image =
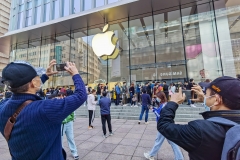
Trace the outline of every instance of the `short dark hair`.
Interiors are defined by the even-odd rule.
[[[191,77],[190,82],[193,82],[194,79],[192,78]]]
[[[146,92],[145,88],[142,92],[145,93],[146,93]]]
[[[105,98],[107,94],[107,92],[105,91],[103,91],[102,94]]]
[[[163,81],[163,83],[166,83],[166,81]]]
[[[25,84],[19,87],[15,88],[9,88],[10,91],[14,93],[23,93],[28,91],[29,87],[29,83],[28,83],[26,84]]]
[[[93,88],[92,93],[96,92],[95,88],[94,90]]]

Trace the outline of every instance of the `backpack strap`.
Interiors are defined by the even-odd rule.
[[[29,100],[27,101],[25,101],[16,111],[8,120],[5,126],[4,131],[4,136],[7,141],[11,138],[10,137],[13,127],[16,122],[16,119],[17,117],[20,113],[24,107],[25,107],[33,101]]]
[[[232,121],[225,118],[219,117],[213,117],[206,120],[210,121],[220,124],[227,126],[232,126],[239,125],[237,123]]]

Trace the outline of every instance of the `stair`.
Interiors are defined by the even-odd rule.
[[[205,111],[203,106],[199,104],[196,108],[191,108],[190,106],[186,105],[180,105],[176,113],[175,120],[175,122],[187,122],[198,119],[203,119],[201,115],[198,114]],[[141,107],[119,106],[112,105],[111,108],[111,118],[114,119],[119,119],[138,120],[139,118],[139,116],[141,111]],[[81,106],[75,113],[76,117],[87,118],[88,116],[88,112],[87,107]],[[155,114],[151,111],[149,111],[149,121],[154,121],[157,119],[156,118]],[[95,117],[98,118],[100,117],[100,110],[98,105],[96,108],[95,115]],[[144,121],[145,116],[144,114],[143,119]]]

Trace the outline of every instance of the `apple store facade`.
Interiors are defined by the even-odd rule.
[[[112,84],[118,82],[139,83],[147,81],[165,81],[169,82],[185,81],[191,78],[198,82],[208,79],[213,79],[225,75],[234,77],[240,73],[240,0],[167,0],[116,0],[111,2],[111,0],[44,0],[40,1],[36,0],[20,0],[21,3],[12,4],[11,13],[10,30],[7,34],[0,38],[0,52],[8,54],[10,61],[20,60],[24,60],[28,61],[34,65],[46,68],[51,59],[56,59],[58,63],[64,63],[67,61],[75,62],[84,81],[87,84],[107,83]],[[116,46],[119,52],[117,57],[104,59],[96,55],[93,48],[92,41],[95,35],[105,36],[102,31],[105,24],[109,24],[109,31],[113,31],[118,39]],[[72,85],[71,77],[65,72],[59,72],[59,74],[49,79],[45,87]],[[102,51],[106,50],[106,43],[103,43]],[[103,42],[99,41],[99,45]]]

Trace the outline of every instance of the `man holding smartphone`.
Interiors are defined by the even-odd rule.
[[[23,61],[19,62],[12,62],[5,67],[2,72],[2,82],[7,86],[9,90],[13,92],[13,96],[9,99],[4,100],[0,105],[0,132],[6,139],[8,143],[9,149],[13,159],[18,159],[31,160],[35,159],[42,160],[50,160],[54,159],[59,160],[66,160],[66,152],[62,149],[61,136],[61,125],[63,120],[83,104],[86,100],[87,96],[84,83],[78,72],[78,70],[74,63],[68,62],[66,64],[65,69],[72,77],[75,87],[75,91],[72,95],[62,99],[51,99],[43,100],[35,94],[41,87],[44,82],[52,75],[58,73],[51,70],[56,63],[56,60],[52,60],[45,74],[39,73],[37,69],[27,62]],[[20,106],[23,107],[19,114],[17,114],[17,118],[11,132],[8,130],[9,126],[9,118],[17,113],[16,111],[20,109]]]

